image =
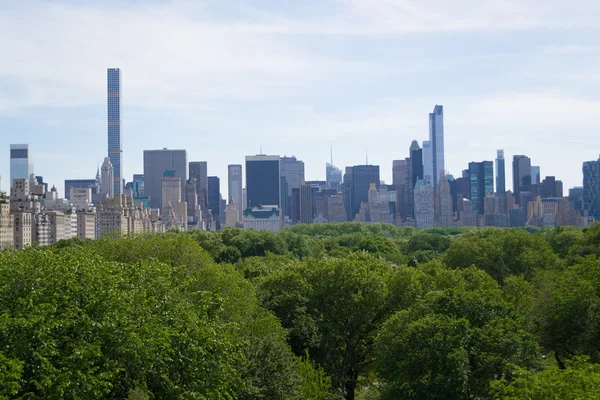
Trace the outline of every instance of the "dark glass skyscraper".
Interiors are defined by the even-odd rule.
[[[280,156],[257,155],[255,156],[246,156],[246,186],[247,208],[262,206],[274,206],[281,207],[280,194]]]
[[[480,215],[484,215],[484,199],[488,193],[493,193],[494,189],[493,172],[493,161],[483,161],[481,162],[473,162],[469,163],[469,172],[470,194],[473,210],[476,210]]]
[[[109,68],[107,75],[108,80],[107,89],[108,132],[108,156],[113,167],[114,193],[119,194],[123,193],[123,173],[122,169],[123,165],[122,133],[121,106],[121,70],[118,68]]]
[[[506,192],[505,181],[505,167],[504,150],[497,150],[496,167],[496,191],[500,196]]]
[[[600,219],[600,160],[598,161],[588,161],[583,163],[583,209],[588,212],[588,215],[593,217],[598,220]]]
[[[220,183],[220,179],[215,176],[208,176],[208,207],[210,210],[215,222],[216,230],[221,229],[221,225],[223,221],[221,221],[221,202]]]
[[[516,203],[526,207],[526,205],[521,204],[521,198],[530,194],[532,181],[531,174],[531,162],[530,158],[524,155],[513,155],[513,191]]]
[[[353,219],[359,211],[361,203],[368,201],[368,193],[371,183],[374,183],[379,190],[380,182],[380,170],[379,166],[373,165],[361,165],[352,167],[352,188],[351,211],[351,218]]]

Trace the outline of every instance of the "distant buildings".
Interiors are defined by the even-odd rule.
[[[505,177],[505,167],[504,150],[497,150],[497,157],[495,162],[496,164],[496,193],[504,194],[506,190],[505,183],[506,178]]]
[[[228,165],[228,204],[236,204],[236,208],[238,212],[237,216],[235,218],[236,222],[241,222],[243,218],[242,191],[243,186],[242,181],[243,176],[242,173],[242,165],[238,164]],[[229,219],[229,216],[226,217]]]
[[[351,219],[360,211],[361,203],[368,202],[368,193],[372,183],[374,184],[378,190],[380,183],[380,170],[378,165],[358,165],[352,167],[352,179],[351,202]]]
[[[280,157],[276,155],[257,155],[253,156],[246,156],[246,184],[247,208],[252,209],[261,206],[268,206],[280,208],[281,204],[280,195]]]
[[[441,176],[445,175],[444,135],[444,122],[443,105],[436,105],[432,113],[429,114],[429,140],[431,144],[431,161],[433,169],[433,174],[432,181],[434,189],[436,189]]]
[[[283,212],[283,216],[291,217],[291,202],[292,190],[300,188],[301,183],[305,181],[305,169],[304,162],[298,159],[294,156],[290,157],[280,157],[280,179],[281,201],[281,207]]]
[[[118,68],[109,68],[107,72],[107,99],[108,129],[108,156],[112,165],[114,170],[112,182],[114,186],[113,193],[119,194],[123,193],[123,159],[122,136],[122,125],[121,114],[122,104],[121,91],[122,87],[121,80],[121,70]]]
[[[101,183],[102,181],[101,193],[107,197],[110,198],[114,197],[115,193],[114,174],[114,169],[109,157],[105,157],[104,161],[101,168]]]
[[[483,161],[481,162],[473,162],[469,163],[470,196],[470,199],[472,203],[473,210],[477,211],[479,215],[484,215],[484,200],[488,194],[494,192],[493,171],[493,165],[492,161]]]
[[[29,144],[10,144],[10,178],[9,187],[12,187],[13,181],[16,179],[29,179],[30,175],[34,173],[34,170],[29,151]]]
[[[180,177],[181,183],[181,198],[185,198],[185,185],[187,178],[187,170],[188,166],[186,150],[172,150],[165,148],[161,150],[145,150],[143,154],[144,162],[144,192],[145,196],[149,197],[150,207],[155,208],[162,209],[162,179],[165,171],[170,170],[177,171]]]

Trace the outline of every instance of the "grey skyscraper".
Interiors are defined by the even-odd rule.
[[[242,203],[242,165],[237,164],[233,165],[228,165],[228,204],[232,204],[232,199],[234,203],[238,204],[238,221],[242,220],[244,206]]]
[[[189,163],[189,179],[196,179],[196,184],[199,204],[203,209],[208,207],[208,185],[207,162],[205,161],[194,161]]]
[[[109,198],[113,198],[115,194],[114,179],[113,180],[114,173],[114,169],[109,158],[110,157],[105,157],[104,161],[101,168],[101,180],[102,184],[101,191],[102,194]]]
[[[528,204],[521,204],[521,198],[526,198],[530,195],[532,182],[531,171],[531,162],[530,158],[524,155],[513,155],[513,191],[516,203],[525,208]]]
[[[274,206],[281,207],[280,193],[280,157],[277,155],[257,155],[253,156],[246,156],[246,186],[247,208],[262,206]]]
[[[435,189],[441,176],[445,174],[444,140],[443,105],[436,105],[432,113],[429,114],[429,130],[431,146],[433,173],[432,182]]]
[[[477,211],[480,215],[484,215],[484,210],[485,198],[489,193],[493,193],[494,189],[493,174],[493,161],[483,161],[481,162],[473,162],[469,163],[470,196],[470,198],[473,209]]]
[[[502,195],[506,192],[505,181],[505,167],[504,150],[497,150],[497,157],[495,161],[496,165],[496,194]]]
[[[422,179],[429,183],[433,185],[434,168],[433,159],[434,158],[431,143],[430,141],[423,141],[422,158],[423,170],[423,174],[417,179]]]
[[[34,173],[33,165],[30,156],[28,144],[10,144],[10,176],[9,187],[12,188],[13,180],[16,179],[30,179],[30,175]]]
[[[145,150],[143,154],[144,160],[144,192],[145,196],[149,197],[150,207],[162,209],[162,179],[165,171],[170,170],[178,171],[181,181],[181,198],[185,198],[185,186],[187,178],[187,150],[170,150],[165,148],[161,150]]]
[[[342,180],[342,171],[337,167],[330,163],[326,163],[326,179],[327,185],[330,189],[339,190],[341,186]]]
[[[108,156],[113,167],[114,174],[113,175],[114,193],[120,194],[123,193],[123,154],[122,143],[121,96],[121,70],[118,68],[109,68],[107,76],[108,77],[107,94],[108,126]]]
[[[291,200],[292,190],[296,188],[300,188],[300,184],[305,180],[305,169],[304,162],[293,156],[291,157],[281,157],[280,161],[281,195],[281,206],[283,210],[283,215],[286,216],[291,217]]]

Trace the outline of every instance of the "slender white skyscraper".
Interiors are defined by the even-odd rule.
[[[441,176],[445,175],[444,141],[443,105],[436,105],[432,113],[429,114],[429,132],[431,147],[433,170],[432,182],[435,189]]]
[[[30,176],[34,173],[33,165],[30,156],[28,144],[10,144],[10,176],[9,187],[11,189],[14,179],[25,179],[29,180]]]
[[[119,68],[110,68],[108,71],[107,99],[108,111],[108,153],[114,172],[113,182],[114,188],[114,193],[123,194],[123,161],[122,134],[121,130],[122,126],[121,115],[121,72]]]
[[[109,157],[105,157],[104,161],[101,168],[101,183],[102,181],[101,193],[109,198],[113,198],[115,194],[115,188],[113,183],[114,181],[114,170],[111,162]]]
[[[231,207],[232,212],[234,209],[237,214],[237,221],[242,221],[243,211],[241,206],[242,202],[242,165],[236,164],[228,165],[228,204],[237,204],[239,207]]]
[[[433,185],[434,167],[433,159],[434,159],[431,141],[423,141],[423,155],[422,159],[423,163],[423,176],[418,178],[425,180],[428,183]]]

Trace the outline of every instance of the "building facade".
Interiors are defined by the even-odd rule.
[[[238,164],[228,165],[228,204],[235,204],[238,206],[234,208],[238,210],[237,221],[242,221],[243,216],[242,203],[242,186],[243,188],[242,180],[243,176],[242,165]]]
[[[121,82],[121,70],[118,68],[109,68],[107,72],[107,94],[108,136],[108,156],[113,168],[113,193],[123,194],[123,170],[122,125],[121,114],[122,104],[121,91],[122,87]]]
[[[187,170],[188,166],[186,150],[172,150],[164,148],[161,150],[145,150],[143,154],[144,162],[144,192],[145,196],[149,197],[150,207],[155,208],[162,209],[162,179],[165,171],[170,170],[178,171],[181,181],[181,191],[180,198],[185,198],[185,183],[187,179]]]
[[[434,190],[436,189],[441,176],[445,175],[444,135],[444,122],[443,105],[435,105],[433,112],[429,114],[429,140],[431,144],[431,149],[433,173],[432,180]]]
[[[18,179],[29,179],[34,172],[33,164],[31,160],[28,144],[10,144],[10,176],[9,187],[13,186],[13,180]]]
[[[246,156],[246,186],[247,208],[255,208],[261,206],[272,206],[281,207],[280,176],[280,157],[277,155],[257,155],[255,156]]]

